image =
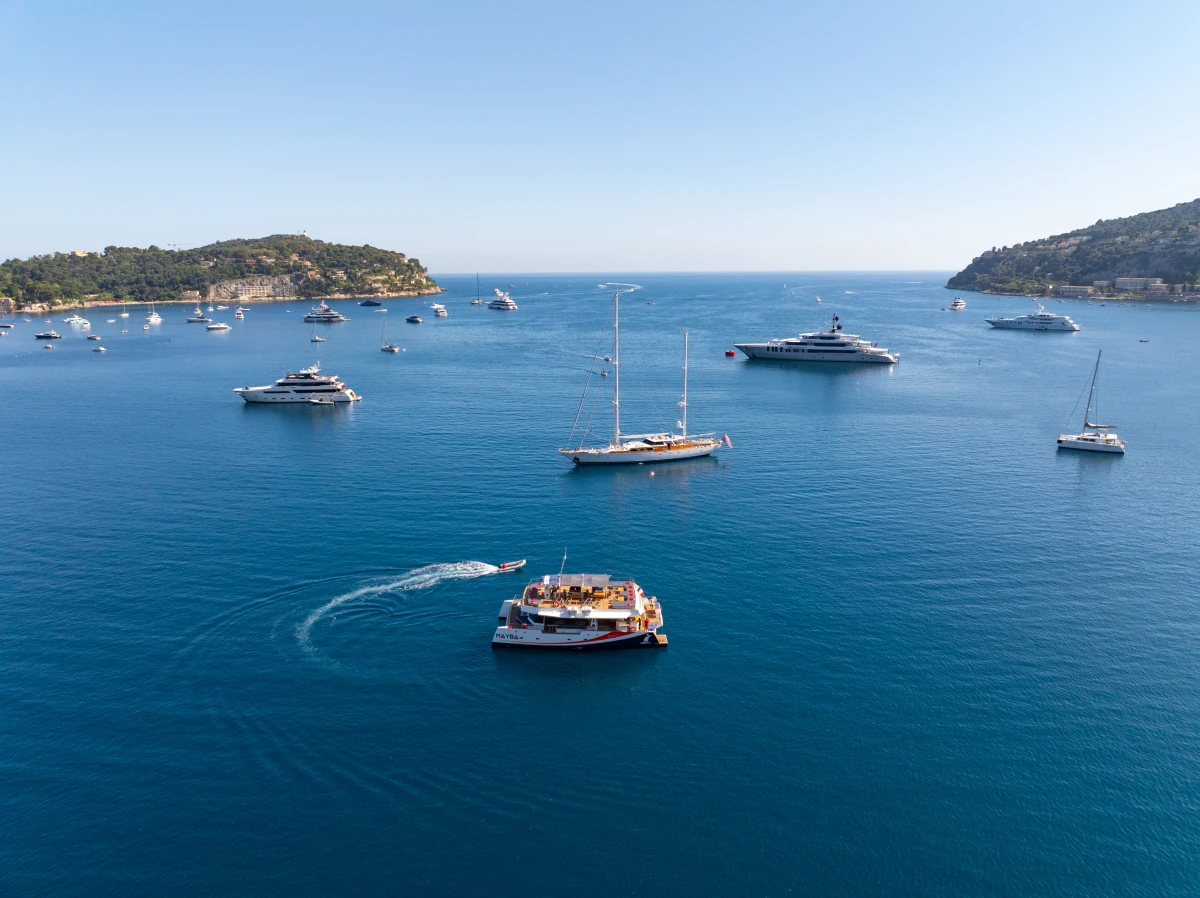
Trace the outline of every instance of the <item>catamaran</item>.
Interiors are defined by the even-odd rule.
[[[710,455],[723,445],[731,447],[732,443],[726,435],[719,439],[712,433],[689,436],[687,432],[687,363],[688,335],[685,330],[684,339],[683,391],[679,405],[682,410],[679,433],[622,434],[620,428],[619,359],[619,290],[614,296],[614,312],[613,321],[614,351],[612,357],[614,388],[613,408],[614,412],[612,437],[606,446],[598,448],[584,448],[583,443],[589,433],[586,422],[580,433],[580,443],[574,448],[559,449],[560,453],[578,465],[641,464],[680,460]],[[579,405],[568,443],[573,442],[588,388],[586,383],[584,394]],[[589,371],[588,384],[592,379]]]
[[[1102,350],[1098,352],[1097,358],[1089,391],[1088,401],[1085,410],[1082,432],[1078,434],[1059,434],[1057,442],[1058,448],[1124,454],[1125,444],[1115,431],[1117,425],[1097,424],[1091,423],[1089,419],[1094,406],[1095,387]]]

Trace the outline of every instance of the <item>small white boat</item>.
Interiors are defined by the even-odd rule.
[[[418,324],[423,323],[423,319],[416,315],[413,315],[406,317],[406,322]]]
[[[310,404],[326,406],[332,406],[336,404],[335,400],[327,398],[318,398],[314,397],[309,400]]]
[[[206,330],[211,331],[219,331],[230,330],[231,326],[226,323],[219,322],[206,325]]]
[[[106,323],[116,323],[116,319],[107,319]]]
[[[374,310],[377,313],[387,313],[388,310],[385,308],[379,308]]]
[[[150,329],[148,324],[144,324],[142,327],[144,331],[148,331]]]
[[[430,304],[430,310],[434,313],[436,317],[447,317],[448,315],[447,311],[444,305],[436,303]]]
[[[101,353],[106,352],[106,348],[103,346],[96,346],[98,347],[94,347],[93,352],[99,352]]]
[[[514,561],[501,563],[497,566],[500,572],[509,572],[518,570],[522,568],[527,564],[525,559]]]
[[[227,310],[229,306],[223,305],[219,305],[215,307],[218,310]]]
[[[235,313],[235,319],[240,320],[244,320],[244,314],[242,310],[238,309]]]

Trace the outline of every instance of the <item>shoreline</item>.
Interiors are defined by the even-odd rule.
[[[382,301],[393,299],[419,298],[425,296],[439,295],[446,290],[440,288],[384,295],[375,294],[349,295],[340,294],[304,296],[277,296],[241,297],[228,302],[244,305],[289,302],[314,302],[330,300],[355,300],[374,299]],[[50,312],[61,310],[88,308],[107,308],[128,306],[213,304],[211,300],[190,298],[155,301],[77,300],[57,304],[37,303],[13,309],[13,314],[20,312]]]
[[[991,296],[1004,296],[1037,300],[1082,301],[1093,302],[1097,300],[1119,302],[1161,302],[1181,304],[1200,304],[1200,294],[1195,293],[1183,294],[1105,294],[1097,293],[1086,296],[1066,296],[1039,294],[1011,293],[988,290],[978,290],[967,288],[954,288],[944,285],[944,289],[960,292],[965,292]]]

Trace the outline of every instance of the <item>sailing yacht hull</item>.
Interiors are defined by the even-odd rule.
[[[658,447],[646,449],[582,449],[572,450],[564,449],[559,452],[577,465],[611,465],[656,463],[682,460],[711,455],[720,445],[719,441],[712,441],[712,444],[698,444],[680,448]]]

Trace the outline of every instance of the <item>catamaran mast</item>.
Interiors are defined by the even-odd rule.
[[[620,446],[619,398],[619,290],[614,295],[614,398],[613,402],[614,410],[614,430],[612,446]]]
[[[1084,424],[1084,431],[1090,426],[1096,426],[1089,423],[1090,413],[1095,385],[1098,372],[1098,368],[1102,351],[1103,350],[1099,350],[1091,384],[1087,406],[1085,409]]]
[[[687,420],[687,391],[688,369],[688,333],[685,329],[683,376],[683,390],[681,405],[683,411],[681,424],[682,428],[682,436],[686,438]]]

